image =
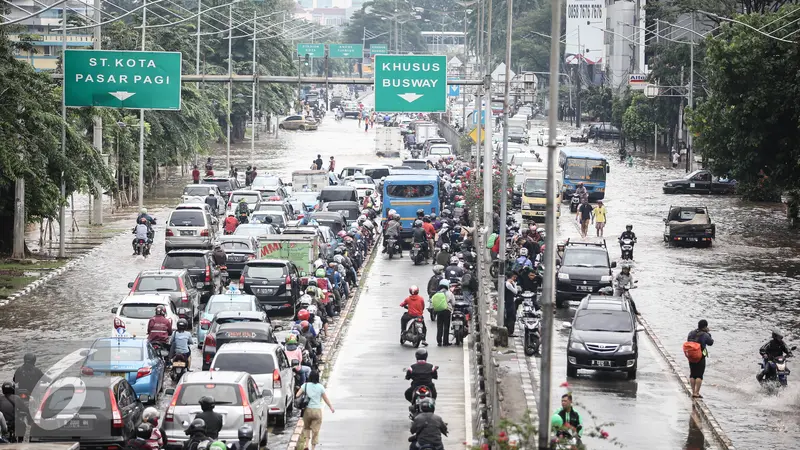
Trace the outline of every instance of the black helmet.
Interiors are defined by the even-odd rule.
[[[200,398],[198,403],[203,411],[208,411],[213,409],[215,405],[215,401],[213,397],[211,396],[204,396]]]
[[[37,359],[36,355],[33,353],[26,353],[23,358],[24,363],[27,364],[35,364]]]
[[[150,439],[152,434],[153,428],[151,424],[147,423],[141,423],[136,430],[136,436],[137,438],[146,440]]]
[[[784,340],[783,339],[783,335],[779,330],[775,329],[773,330],[772,331],[772,339],[780,341]]]
[[[419,403],[419,408],[421,412],[426,413],[433,413],[435,410],[435,403],[433,399],[429,397],[425,398],[423,398]]]
[[[188,432],[202,431],[204,434],[206,430],[206,424],[204,420],[200,418],[195,418],[191,423]]]
[[[424,361],[427,360],[428,354],[427,350],[423,349],[420,349],[416,350],[415,355],[416,360],[420,361]]]
[[[187,319],[182,318],[180,319],[179,319],[177,323],[177,327],[178,331],[185,331],[189,328]]]
[[[238,439],[242,441],[249,441],[253,439],[254,434],[253,429],[250,425],[244,425],[238,429]]]
[[[442,217],[450,217],[451,213],[452,212],[448,209],[443,209],[441,213]]]
[[[423,222],[430,223],[431,221],[431,220],[430,216],[426,215],[423,218]]]
[[[14,384],[11,382],[3,382],[1,390],[2,390],[2,394],[6,396],[14,394],[15,390]]]
[[[632,230],[633,226],[632,224],[627,224],[625,228],[629,231]]]
[[[424,210],[422,209],[418,209],[416,212],[417,217],[422,218],[424,215]]]
[[[420,220],[415,220],[415,222],[413,224],[414,227],[421,227],[423,222]]]

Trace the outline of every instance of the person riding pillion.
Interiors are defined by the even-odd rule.
[[[422,400],[419,406],[420,413],[415,416],[410,428],[410,432],[415,437],[414,442],[411,442],[409,449],[414,450],[421,448],[432,448],[438,450],[443,450],[442,435],[447,436],[448,432],[447,425],[440,416],[435,414],[435,401],[431,398],[427,398]]]

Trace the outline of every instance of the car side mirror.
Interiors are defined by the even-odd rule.
[[[611,262],[611,268],[616,268],[617,266],[617,262],[613,261],[615,262]]]
[[[133,288],[134,284],[134,282],[129,282],[127,285],[128,288]]]
[[[196,288],[198,289],[202,289],[204,285],[203,283],[199,282],[198,281],[195,285]]]
[[[175,389],[173,388],[168,388],[165,390],[165,394],[169,396],[170,396],[174,395],[175,391]]]
[[[610,166],[606,166],[606,172],[609,173],[610,173]]]
[[[88,349],[84,349],[79,352],[80,357],[81,356],[84,357],[88,355],[89,354],[89,350]]]
[[[111,312],[112,314],[116,314],[118,311],[118,307],[112,307]]]
[[[571,322],[565,322],[567,321],[561,323],[563,328],[571,329],[572,327],[572,326]]]
[[[138,398],[139,401],[144,404],[148,403],[150,399],[150,396],[147,394],[140,394]]]
[[[261,394],[262,394],[262,398],[264,398],[267,403],[272,403],[272,402],[274,398],[273,391],[269,389],[264,389]]]
[[[636,325],[636,329],[635,327],[636,332],[640,332],[645,331],[645,328],[641,325]]]

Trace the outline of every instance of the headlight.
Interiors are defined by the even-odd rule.
[[[604,282],[611,283],[613,279],[611,275],[606,275],[608,276],[602,276],[600,280],[600,282]]]
[[[524,203],[522,209],[527,210],[531,209],[531,204],[527,203]]]
[[[714,231],[710,228],[706,229],[705,228],[705,232],[706,234],[710,234]]]
[[[583,350],[584,348],[584,344],[581,342],[571,342],[569,346],[569,348],[579,350]]]
[[[568,280],[570,279],[569,274],[559,272],[558,275],[558,279],[561,280]]]
[[[618,352],[632,352],[634,351],[634,347],[632,343],[629,344],[620,346],[618,350]]]

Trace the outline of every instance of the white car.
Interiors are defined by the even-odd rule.
[[[366,194],[366,191],[370,190],[374,192],[376,189],[376,185],[374,181],[371,177],[360,175],[356,175],[354,176],[345,178],[344,185],[352,186],[356,188],[359,200],[363,199]]]
[[[181,203],[204,203],[206,198],[211,190],[213,190],[215,195],[218,199],[218,201],[222,201],[223,197],[217,186],[213,184],[190,184],[185,187],[181,199]]]
[[[443,158],[447,159],[447,158],[451,159],[455,157],[453,153],[452,146],[448,144],[434,144],[428,149],[427,154],[425,159],[430,162],[435,163]]]
[[[547,145],[548,138],[549,134],[549,130],[545,129],[540,129],[537,133],[537,146],[543,146]],[[566,146],[568,139],[564,131],[560,128],[556,130],[556,144],[559,145]]]
[[[174,331],[177,327],[179,317],[170,298],[170,294],[142,294],[140,295],[130,295],[121,301],[119,305],[111,309],[111,312],[125,324],[125,331],[124,335],[135,337],[146,337],[148,322],[155,314],[156,306],[163,305],[166,309],[166,317],[172,321]],[[114,327],[112,322],[111,336],[119,336],[118,331]]]
[[[258,203],[262,201],[263,199],[260,191],[256,190],[237,190],[231,193],[226,205],[226,216],[232,214],[236,215],[236,211],[238,207],[238,204],[241,199],[245,199],[246,204],[247,202],[249,212],[252,213],[256,207]]]

